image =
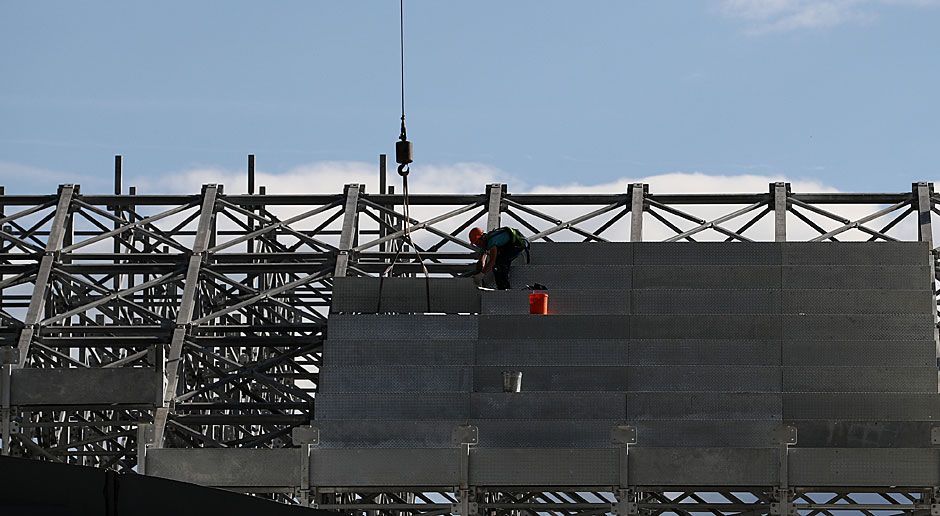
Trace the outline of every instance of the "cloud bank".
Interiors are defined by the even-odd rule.
[[[731,18],[742,20],[748,24],[748,33],[759,34],[807,29],[821,29],[846,24],[864,24],[876,20],[883,9],[889,7],[924,8],[939,6],[939,0],[720,0],[720,9],[723,14]]]

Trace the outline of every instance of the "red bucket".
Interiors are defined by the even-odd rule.
[[[548,294],[543,292],[534,292],[529,295],[530,314],[544,315],[548,315]]]

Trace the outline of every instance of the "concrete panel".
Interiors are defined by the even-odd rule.
[[[469,415],[469,393],[322,393],[317,396],[315,408],[315,419],[418,419],[441,420],[466,419]]]
[[[328,323],[328,339],[333,340],[409,339],[422,340],[439,340],[476,339],[478,318],[474,316],[452,315],[351,315],[331,314]]]
[[[741,266],[731,267],[723,265],[702,265],[688,266],[666,265],[636,265],[633,272],[633,288],[638,289],[668,288],[687,289],[774,289],[780,287],[780,266]]]
[[[60,369],[38,368],[13,369],[11,391],[11,404],[16,405],[104,405],[111,404],[154,405],[162,389],[162,384],[158,384],[156,372],[153,368],[78,368]]]
[[[555,289],[548,290],[549,298],[549,313],[554,314],[576,315],[587,314],[630,314],[630,290],[583,290]],[[483,292],[482,301],[482,313],[489,315],[512,315],[529,314],[529,290],[508,290],[506,291],[489,291]]]
[[[367,277],[341,277],[334,280],[331,312],[348,312],[375,313],[380,308],[384,312],[480,313],[480,292],[471,278],[385,278],[381,284],[382,300],[379,304],[380,279]],[[430,285],[430,311],[428,300],[428,289]]]
[[[631,484],[657,486],[763,486],[776,484],[778,479],[779,461],[776,449],[764,448],[651,448],[638,447],[630,449],[629,462],[629,476]]]
[[[629,317],[631,322],[631,339],[668,339],[677,338],[700,339],[778,339],[780,334],[780,321],[778,316],[772,315],[634,315]]]
[[[780,394],[768,393],[668,392],[632,392],[627,394],[627,421],[651,420],[779,420],[782,416],[782,402]]]
[[[471,395],[471,417],[482,419],[612,419],[623,420],[625,416],[625,398],[623,393],[593,392],[521,392],[519,393],[475,393]]]
[[[864,448],[913,448],[930,446],[931,429],[939,423],[932,421],[850,421],[828,420],[794,420],[786,423],[797,428],[799,446],[813,448],[817,447]]]
[[[781,291],[783,302],[782,312],[789,314],[917,314],[931,313],[935,306],[936,301],[929,290],[842,289],[803,289],[799,290],[785,290]]]
[[[470,484],[480,486],[592,486],[615,485],[619,480],[619,459],[617,449],[533,449],[471,449],[470,464]]]
[[[934,329],[933,315],[927,314],[863,315],[859,314],[825,315],[808,315],[785,315],[781,316],[784,339],[803,340],[850,340],[854,339],[871,340],[916,340],[930,338]]]
[[[926,266],[862,266],[840,265],[799,265],[799,266],[782,266],[782,284],[784,289],[875,289],[898,290],[924,290],[930,288],[930,268]]]
[[[476,364],[481,365],[608,365],[612,366],[628,364],[628,341],[615,339],[518,339],[498,338],[496,339],[480,339],[476,344]]]
[[[781,387],[779,366],[714,366],[710,365],[680,366],[669,365],[667,366],[634,366],[629,368],[628,391],[717,391],[740,392],[765,392],[780,391]]]
[[[680,289],[644,289],[633,291],[633,312],[637,314],[772,314],[780,312],[780,291],[776,290]]]
[[[926,242],[788,242],[782,244],[783,263],[789,265],[888,265],[892,266],[915,265],[929,265],[929,250]]]
[[[420,392],[424,393],[470,391],[473,385],[472,368],[467,366],[347,366],[343,367],[323,368],[320,373],[319,393],[357,393],[380,392],[396,393],[403,392]]]
[[[582,366],[513,366],[511,369],[523,372],[522,385],[523,391],[607,391],[620,392],[628,390],[628,367]],[[478,392],[502,392],[503,384],[503,372],[507,367],[478,367],[473,369],[473,391]]]
[[[320,434],[320,448],[417,448],[421,449],[432,448],[454,448],[452,433],[455,427],[465,424],[467,420],[439,420],[435,421],[401,420],[317,420],[315,424]]]
[[[930,367],[822,366],[798,366],[794,367],[785,367],[783,376],[784,390],[790,392],[937,392],[938,375],[936,366]]]
[[[925,336],[923,340],[893,340],[889,341],[859,340],[790,340],[782,342],[784,365],[805,366],[809,365],[822,366],[834,365],[857,366],[906,366],[929,367],[936,365],[936,344]]]
[[[473,363],[474,340],[465,339],[439,340],[406,339],[396,340],[391,339],[361,340],[330,340],[324,343],[323,359],[325,368],[341,367],[355,365],[462,365]]]
[[[837,419],[863,421],[932,421],[940,418],[940,393],[876,393],[853,392],[849,393],[783,393],[784,420],[813,419],[824,420]]]
[[[192,449],[179,449],[165,448],[148,450],[146,456],[146,470],[148,475],[213,487],[231,488],[236,487],[299,487],[301,479],[300,474],[301,458],[299,449],[202,448]]]
[[[537,283],[543,284],[550,289],[563,289],[586,290],[598,289],[603,290],[619,290],[632,288],[632,267],[619,265],[597,265],[587,268],[582,265],[523,265],[524,260],[516,260],[511,272],[511,282],[514,288],[522,288],[526,285]]]
[[[530,247],[531,265],[573,265],[584,266],[607,265],[629,265],[633,263],[633,251],[635,244],[624,242],[594,242],[590,243],[572,242],[533,242]],[[516,263],[524,263],[524,258],[520,258]]]
[[[738,242],[731,244],[720,242],[643,242],[634,244],[634,265],[777,265],[781,263],[781,245],[773,242]]]
[[[689,339],[632,339],[629,343],[629,363],[640,365],[764,365],[775,366],[780,364],[780,341],[773,340]]]
[[[788,457],[790,484],[802,486],[829,486],[833,487],[848,486],[890,486],[923,487],[936,486],[940,481],[940,448],[809,448],[797,447],[790,450]]]
[[[455,486],[459,481],[459,461],[457,449],[320,449],[314,448],[311,453],[310,464],[310,484],[319,487],[370,487],[393,486]]]
[[[560,339],[569,338],[628,339],[630,332],[630,316],[602,315],[546,315],[496,316],[479,316],[479,335],[481,339]]]

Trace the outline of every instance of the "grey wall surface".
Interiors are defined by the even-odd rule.
[[[460,301],[436,300],[442,315],[375,313],[376,279],[356,278],[336,290],[325,350],[315,424],[321,428],[321,449],[437,449],[455,446],[448,438],[455,425],[469,423],[480,428],[470,467],[479,482],[502,482],[555,455],[540,450],[606,450],[591,475],[574,461],[566,474],[552,473],[529,479],[583,485],[616,474],[616,445],[610,441],[610,430],[619,423],[637,427],[637,443],[631,447],[630,479],[666,485],[703,484],[710,470],[733,468],[750,483],[776,482],[779,465],[777,434],[785,424],[798,429],[790,475],[813,485],[871,484],[893,478],[906,485],[932,479],[940,468],[930,442],[931,430],[940,414],[930,254],[924,243],[648,243],[578,244],[533,244],[531,265],[519,259],[511,277],[514,285],[538,282],[549,286],[550,316],[528,315],[528,291],[470,291],[465,280],[435,280]],[[424,279],[401,279],[394,289],[403,299],[388,301],[389,313],[407,307],[422,313]],[[866,477],[865,466],[883,459],[903,461],[917,448],[926,451],[914,467]],[[502,371],[522,371],[522,393],[502,393]],[[319,469],[320,480],[327,481],[329,473]]]

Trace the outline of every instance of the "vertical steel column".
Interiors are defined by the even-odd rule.
[[[937,290],[936,283],[936,254],[934,251],[934,246],[932,234],[932,205],[933,183],[920,182],[912,184],[913,190],[913,200],[917,209],[918,217],[917,221],[918,227],[918,240],[927,243],[930,256],[931,278],[934,278],[930,286],[936,297]],[[936,348],[936,358],[938,367],[940,367],[940,333],[937,328],[937,311],[934,309],[934,337]]]
[[[787,198],[790,191],[790,183],[778,182],[770,184],[772,199],[772,207],[774,211],[774,218],[775,222],[774,227],[775,242],[783,242],[787,241],[786,228]]]
[[[387,193],[387,156],[384,154],[379,154],[379,188],[378,195],[384,195]],[[389,219],[385,213],[380,213],[379,216],[380,220],[378,236],[381,239],[389,233],[385,225]],[[387,247],[385,242],[381,242],[379,245],[379,252],[385,252]]]
[[[648,185],[641,183],[635,183],[628,186],[628,192],[631,198],[631,219],[630,242],[642,242],[642,226],[644,206],[644,199],[645,195],[648,190]]]
[[[58,258],[58,254],[61,248],[70,216],[70,208],[73,197],[80,190],[77,185],[66,184],[59,187],[58,196],[58,202],[43,256],[40,261],[34,287],[24,322],[24,327],[20,334],[17,347],[19,355],[17,367],[24,367],[28,359],[29,350],[34,336],[39,331],[39,322],[45,307],[47,290],[53,266]]]
[[[0,446],[0,454],[5,456],[10,454],[12,432],[11,421],[12,414],[11,409],[11,387],[12,367],[17,362],[16,355],[16,349],[12,347],[0,347],[0,439],[2,439],[2,446]]]
[[[191,329],[191,323],[195,305],[195,297],[198,290],[200,272],[208,246],[215,217],[216,198],[222,189],[220,185],[210,184],[203,187],[203,196],[199,220],[191,255],[189,259],[177,318],[165,364],[167,378],[161,405],[157,408],[154,419],[154,446],[161,449],[164,444],[165,429],[169,413],[173,405],[179,377],[182,352],[185,339]]]
[[[499,228],[501,224],[501,214],[502,196],[506,191],[506,184],[491,184],[487,186],[487,194],[488,198],[487,207],[487,222],[486,231],[488,232]]]
[[[350,258],[349,254],[350,250],[353,246],[354,238],[357,231],[359,194],[360,192],[360,185],[356,184],[347,184],[344,189],[346,200],[344,211],[343,223],[339,246],[335,264],[334,277],[345,277]]]

